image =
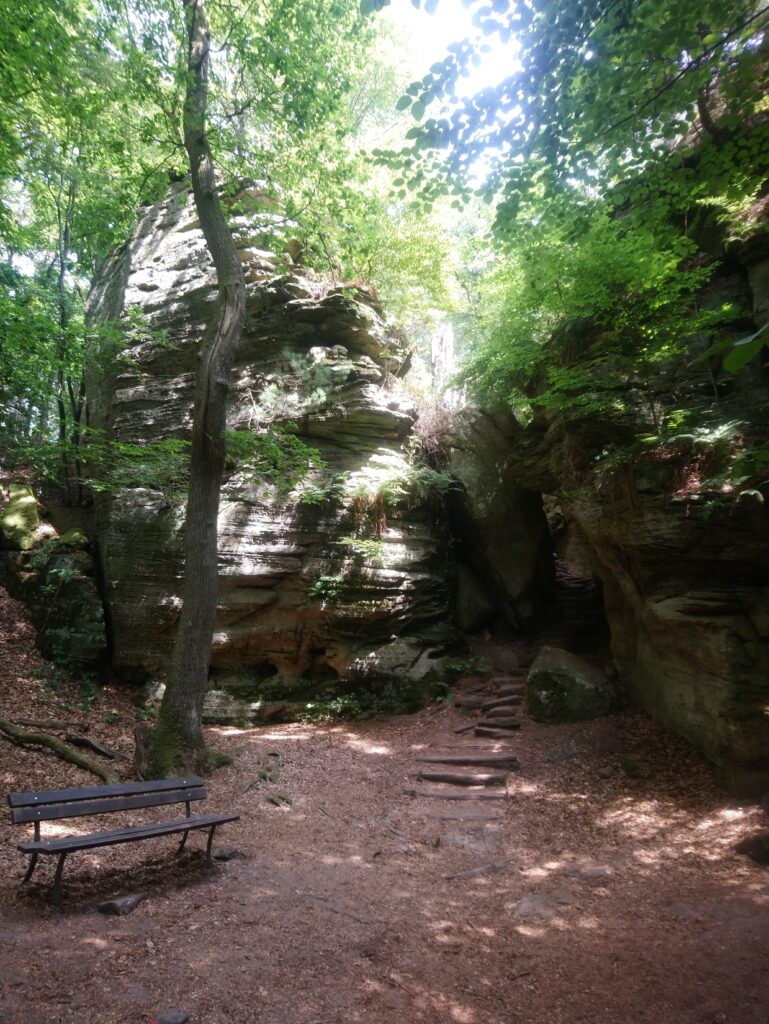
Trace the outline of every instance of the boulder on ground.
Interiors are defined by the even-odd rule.
[[[613,702],[613,690],[602,672],[574,654],[557,648],[544,647],[532,665],[527,680],[526,713],[536,721],[553,723],[579,721],[598,717],[608,712]]]

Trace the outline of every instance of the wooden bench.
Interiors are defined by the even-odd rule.
[[[34,841],[18,844],[18,850],[32,857],[23,882],[29,882],[41,854],[59,856],[51,893],[52,902],[59,910],[62,871],[67,856],[73,852],[179,833],[183,834],[176,854],[183,850],[190,830],[209,829],[206,855],[210,864],[213,838],[216,828],[223,823],[239,820],[239,816],[217,814],[192,816],[190,810],[191,801],[206,799],[207,793],[200,778],[190,777],[152,781],[35,792],[13,793],[8,796],[12,822],[16,824],[34,822]],[[175,804],[186,805],[186,817],[112,830],[50,839],[41,838],[40,826],[41,822]]]

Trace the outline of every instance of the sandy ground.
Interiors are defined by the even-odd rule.
[[[45,899],[53,865],[43,864],[28,890],[21,887],[25,859],[14,849],[27,827],[0,825],[0,1020],[5,1024],[139,1024],[173,1008],[186,1011],[192,1024],[452,1024],[766,1024],[769,1020],[769,872],[732,851],[737,840],[767,826],[769,817],[759,804],[739,802],[720,793],[690,750],[639,714],[618,715],[583,725],[545,727],[526,720],[509,745],[521,761],[503,800],[453,801],[412,796],[419,756],[480,746],[453,733],[468,715],[447,706],[410,716],[358,724],[209,730],[209,743],[233,756],[233,764],[209,779],[210,810],[237,812],[242,820],[222,828],[215,848],[240,854],[209,869],[200,854],[204,836],[190,837],[191,852],[176,858],[174,837],[72,855],[64,875],[64,915],[56,915]],[[117,753],[117,773],[130,778],[134,710],[121,692],[105,688],[85,714],[68,682],[51,689],[19,607],[5,598],[0,629],[0,715],[46,720],[71,716]],[[48,755],[0,741],[0,779],[4,792],[91,783],[96,780]],[[127,917],[104,916],[95,909],[99,900],[133,891],[147,898]],[[495,816],[491,821],[456,821],[436,816],[459,813]]]

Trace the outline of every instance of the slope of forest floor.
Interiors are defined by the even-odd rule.
[[[65,868],[63,916],[56,916],[44,898],[53,867],[43,864],[41,883],[22,889],[23,859],[15,847],[25,828],[0,825],[0,1020],[5,1024],[144,1024],[172,1008],[188,1012],[191,1024],[454,1024],[766,1024],[769,1013],[769,872],[733,852],[734,843],[767,824],[761,805],[737,802],[718,791],[693,753],[642,715],[623,714],[580,725],[545,727],[526,720],[512,743],[521,765],[509,784],[509,798],[476,805],[410,797],[419,755],[465,742],[452,731],[468,719],[452,705],[406,716],[359,723],[209,729],[208,742],[234,759],[209,780],[210,810],[237,811],[242,820],[221,830],[216,846],[239,854],[209,870],[200,853],[204,837],[190,837],[196,849],[176,860],[174,838],[74,854]],[[117,774],[130,778],[135,708],[120,691],[106,688],[95,693],[56,675],[38,655],[21,606],[0,593],[0,718],[80,721],[89,736],[115,751]],[[51,756],[0,741],[0,776],[4,792],[97,782]],[[146,892],[146,899],[127,917],[104,916],[95,910],[98,901],[129,892]],[[483,824],[432,816],[490,806],[499,819]]]

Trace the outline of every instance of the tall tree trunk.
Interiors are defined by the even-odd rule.
[[[59,268],[57,278],[57,289],[59,324],[58,354],[58,363],[56,375],[56,401],[58,417],[58,434],[61,453],[61,482],[67,505],[72,503],[70,472],[70,465],[67,451],[68,427],[66,404],[66,365],[69,345],[68,332],[70,319],[69,314],[69,302],[66,290],[66,277],[70,243],[70,225],[72,202],[68,202],[67,207],[62,211],[61,191],[57,199],[58,239],[58,256]]]
[[[220,492],[225,460],[224,436],[230,373],[245,317],[245,285],[240,258],[218,199],[214,164],[206,134],[206,114],[210,42],[204,0],[183,0],[188,34],[187,84],[184,111],[184,141],[189,160],[195,203],[202,230],[216,271],[219,294],[217,323],[201,344],[196,373],[189,490],[186,518],[185,571],[182,593],[183,604],[173,655],[169,680],[155,728],[137,735],[137,763],[145,776],[159,777],[182,771],[205,770],[214,757],[205,747],[201,726],[203,698],[206,690],[218,591],[217,526]]]

